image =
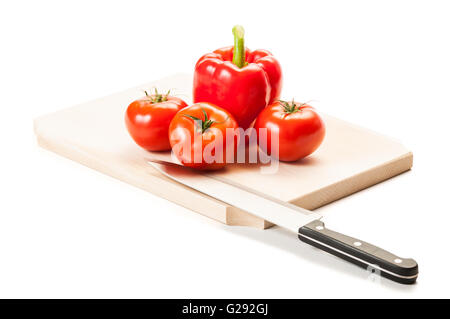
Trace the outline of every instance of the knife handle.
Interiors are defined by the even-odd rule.
[[[325,228],[324,223],[319,220],[315,220],[299,229],[298,237],[302,241],[343,259],[366,269],[374,273],[378,273],[382,276],[402,284],[413,284],[416,280],[418,276],[418,264],[412,259],[403,259],[389,252],[370,244]]]

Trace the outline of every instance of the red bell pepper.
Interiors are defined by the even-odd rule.
[[[251,51],[244,46],[244,29],[240,26],[235,26],[233,30],[234,38],[234,46],[222,48],[206,54],[199,59],[195,67],[193,89],[193,102],[209,102],[225,109],[231,113],[242,128],[247,129],[263,108],[279,98],[282,85],[282,76],[280,64],[271,53],[265,50],[257,50]]]

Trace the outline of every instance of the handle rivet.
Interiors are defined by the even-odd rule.
[[[402,262],[402,260],[398,258],[393,261],[398,264]]]
[[[362,243],[357,241],[353,243],[355,244],[354,245],[358,247],[362,245]]]
[[[322,226],[316,226],[316,229],[318,230],[322,230],[325,228]]]

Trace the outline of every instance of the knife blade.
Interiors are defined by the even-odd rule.
[[[196,171],[178,164],[158,159],[146,158],[147,162],[163,175],[181,184],[259,217],[295,233],[301,241],[311,245],[384,277],[403,284],[414,284],[418,276],[418,265],[415,260],[408,258],[401,258],[387,251],[361,240],[327,229],[321,220],[322,216],[318,214],[259,192],[236,182],[202,171]]]

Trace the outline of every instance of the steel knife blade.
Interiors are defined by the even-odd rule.
[[[418,276],[418,266],[416,260],[401,258],[387,251],[361,240],[327,229],[321,220],[322,216],[316,213],[277,199],[249,188],[236,182],[201,171],[196,171],[175,163],[153,158],[146,158],[147,162],[163,175],[181,184],[259,217],[295,233],[301,241],[311,245],[382,276],[402,284],[411,284],[415,282]]]

